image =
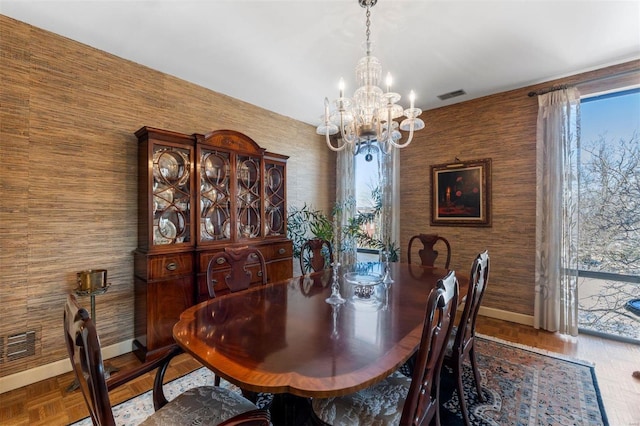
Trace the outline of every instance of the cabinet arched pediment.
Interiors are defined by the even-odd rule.
[[[212,146],[216,146],[224,149],[236,151],[254,155],[262,155],[265,151],[265,149],[260,147],[255,141],[248,136],[240,132],[232,130],[218,130],[205,134],[206,135],[195,134],[196,140],[200,143]]]

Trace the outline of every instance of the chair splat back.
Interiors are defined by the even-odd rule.
[[[450,271],[443,279],[439,280],[438,285],[429,295],[421,340],[409,389],[402,412],[401,425],[417,425],[428,424],[435,418],[436,424],[440,425],[439,416],[439,403],[440,373],[444,358],[447,343],[453,327],[459,295],[458,282],[454,271]]]
[[[472,265],[470,276],[469,287],[460,321],[457,326],[457,330],[455,338],[454,347],[463,348],[474,338],[476,321],[479,310],[485,291],[489,275],[489,260],[488,251],[485,250],[476,257]]]
[[[438,241],[443,242],[446,248],[446,259],[444,265],[445,270],[449,268],[451,257],[451,246],[447,239],[436,234],[420,234],[412,236],[408,245],[408,263],[411,263],[411,252],[412,246],[415,240],[419,240],[424,247],[418,251],[422,266],[434,267],[436,260],[439,255],[439,251],[434,247]]]
[[[320,271],[329,267],[334,262],[332,247],[330,242],[324,239],[318,238],[308,239],[302,246],[300,254],[300,267],[303,274]]]
[[[230,292],[234,292],[248,289],[252,281],[252,272],[247,269],[247,264],[253,261],[258,261],[259,267],[258,274],[261,278],[261,284],[267,284],[267,270],[264,257],[260,251],[255,247],[243,246],[244,247],[233,248],[229,247],[220,252],[216,253],[209,261],[207,269],[207,285],[210,298],[215,297],[215,287],[217,280],[213,278],[214,269],[218,266],[227,263],[231,268],[225,276],[225,283]]]

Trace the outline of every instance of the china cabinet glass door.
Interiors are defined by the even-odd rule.
[[[261,180],[260,172],[261,168],[260,158],[248,156],[238,155],[236,168],[237,194],[236,206],[237,212],[237,231],[239,238],[243,239],[248,238],[254,238],[260,236],[262,207],[261,188],[260,184]]]
[[[285,235],[286,231],[285,226],[285,195],[284,184],[285,178],[283,165],[266,163],[265,194],[265,236],[274,236]]]
[[[227,240],[231,239],[231,197],[230,178],[231,168],[230,153],[226,152],[202,149],[200,156],[200,238],[202,242]]]
[[[166,245],[190,242],[190,176],[192,168],[190,158],[191,151],[187,148],[181,148],[170,146],[154,145],[153,150],[152,176],[153,206],[153,245]]]

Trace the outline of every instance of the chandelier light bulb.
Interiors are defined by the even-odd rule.
[[[356,68],[356,81],[358,86],[351,98],[345,98],[344,92],[345,86],[344,78],[339,80],[339,98],[332,103],[335,109],[331,111],[329,101],[325,98],[323,122],[317,127],[316,132],[321,135],[325,135],[327,146],[334,151],[341,151],[349,147],[354,156],[365,149],[370,155],[373,144],[377,144],[377,151],[383,155],[391,152],[393,148],[404,148],[411,143],[415,131],[423,129],[425,125],[419,117],[422,113],[421,109],[415,107],[415,94],[412,90],[409,96],[410,108],[404,109],[398,103],[402,97],[397,93],[391,92],[392,80],[391,74],[387,73],[385,82],[382,83],[382,66],[377,57],[371,55],[370,24],[370,10],[378,0],[358,0],[359,4],[366,9],[366,27],[365,56],[358,61]],[[402,135],[401,131],[409,132],[406,141],[401,141]],[[331,140],[330,135],[338,134],[335,146]],[[403,116],[406,118],[399,124],[395,120]],[[382,84],[386,84],[386,93],[381,89]]]

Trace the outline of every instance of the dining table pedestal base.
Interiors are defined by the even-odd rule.
[[[311,411],[310,399],[287,393],[281,394],[275,394],[270,407],[271,421],[273,425],[292,426],[303,426],[310,425]]]

